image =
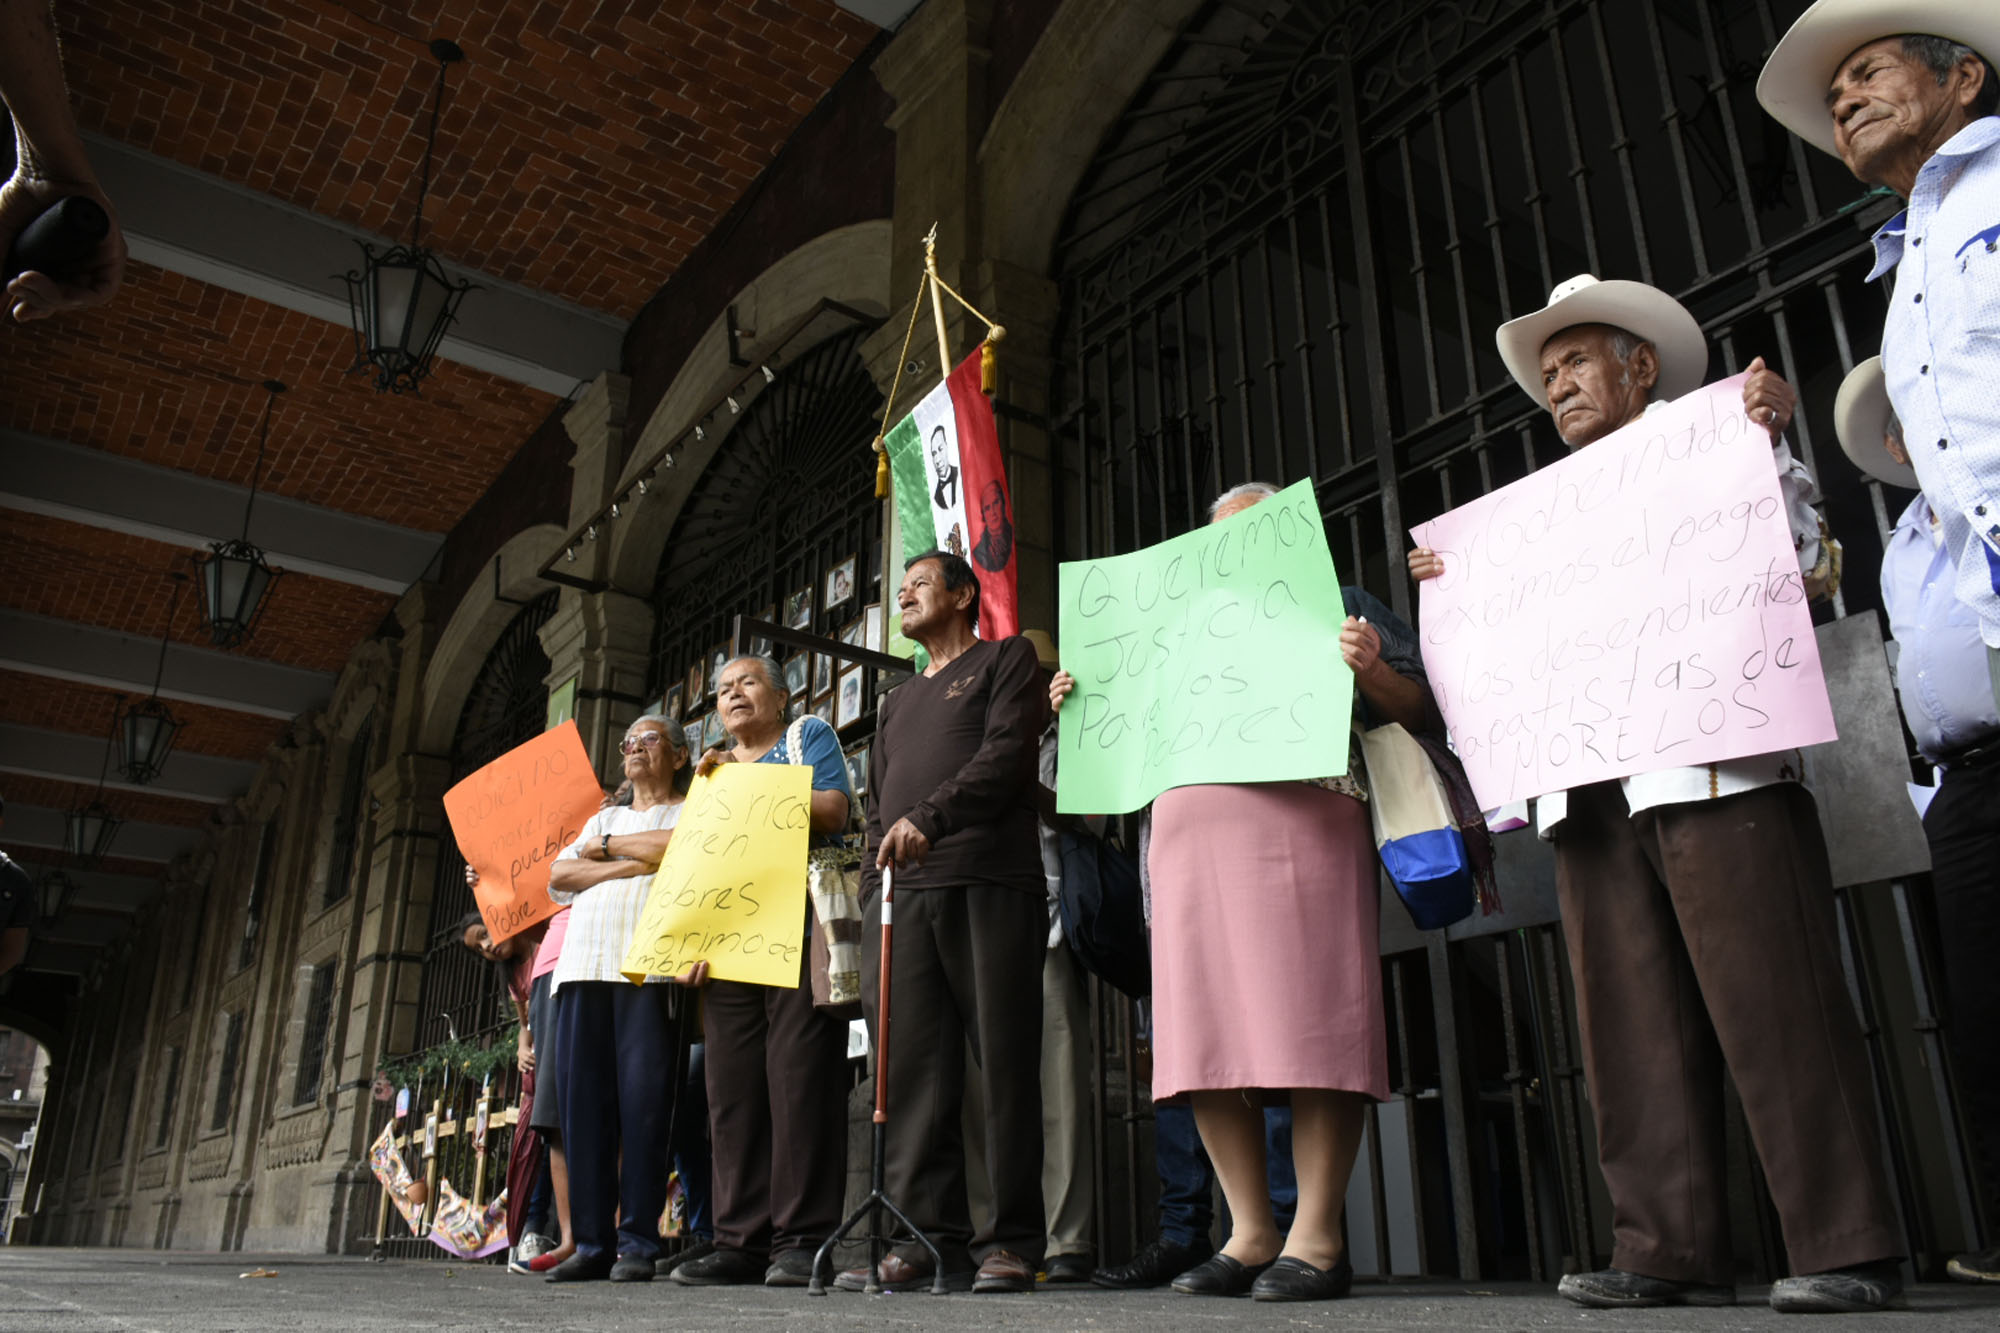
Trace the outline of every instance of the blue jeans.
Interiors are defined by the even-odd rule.
[[[704,1045],[698,1042],[691,1045],[687,1081],[679,1093],[683,1099],[677,1110],[670,1150],[673,1169],[680,1177],[685,1199],[684,1233],[692,1240],[706,1241],[713,1240],[713,1223],[710,1215],[711,1169]]]
[[[1185,1105],[1155,1105],[1156,1166],[1160,1185],[1158,1214],[1161,1239],[1186,1247],[1207,1236],[1213,1226],[1214,1171],[1200,1140],[1192,1109]],[[1280,1233],[1289,1232],[1296,1209],[1297,1187],[1291,1149],[1291,1108],[1274,1106],[1265,1110],[1267,1170],[1273,1210]]]

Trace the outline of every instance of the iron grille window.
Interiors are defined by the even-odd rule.
[[[293,1105],[304,1105],[317,1100],[321,1087],[327,1040],[332,1022],[336,964],[330,960],[312,968],[309,977],[300,1052],[293,1092]]]
[[[209,1125],[210,1130],[219,1131],[227,1128],[238,1078],[245,1019],[244,1012],[239,1010],[229,1013],[225,1020],[225,1031]]]
[[[163,1064],[164,1076],[162,1080],[159,1107],[152,1143],[153,1148],[165,1148],[169,1138],[176,1105],[181,1070],[182,1052],[180,1047],[169,1047],[165,1052]]]
[[[372,713],[363,722],[347,749],[347,767],[339,809],[332,829],[330,861],[322,907],[329,907],[345,899],[351,891],[353,874],[360,857],[359,841],[364,821],[367,786],[372,757],[373,722]]]
[[[243,934],[239,944],[235,970],[240,971],[254,963],[263,906],[279,840],[275,835],[274,821],[265,821],[259,828],[254,876],[250,885],[245,905]]]

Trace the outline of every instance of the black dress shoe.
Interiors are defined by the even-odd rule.
[[[608,1271],[608,1280],[615,1283],[650,1282],[655,1278],[655,1258],[621,1254]]]
[[[1330,1268],[1319,1269],[1296,1257],[1280,1257],[1253,1283],[1250,1294],[1255,1301],[1303,1301],[1337,1299],[1348,1295],[1352,1287],[1353,1271],[1345,1254]]]
[[[762,1283],[766,1267],[764,1261],[744,1251],[726,1248],[716,1248],[704,1256],[686,1261],[675,1267],[670,1280],[682,1285],[695,1286],[743,1285]]]
[[[603,1280],[610,1275],[613,1263],[600,1256],[589,1256],[575,1254],[545,1274],[545,1282],[556,1283]]]
[[[1213,1254],[1212,1246],[1203,1238],[1186,1245],[1163,1238],[1156,1238],[1124,1264],[1114,1267],[1100,1267],[1090,1275],[1091,1282],[1098,1286],[1113,1289],[1150,1289],[1164,1285]]]
[[[1173,1291],[1183,1294],[1210,1296],[1236,1296],[1248,1293],[1258,1278],[1272,1266],[1271,1261],[1249,1267],[1223,1253],[1216,1253],[1207,1260],[1175,1278],[1170,1286]]]
[[[1592,1308],[1649,1308],[1669,1306],[1722,1306],[1734,1304],[1736,1298],[1733,1286],[1718,1286],[1653,1277],[1613,1267],[1588,1273],[1565,1275],[1558,1283],[1558,1293],[1576,1304]]]
[[[697,1239],[681,1250],[672,1255],[663,1256],[656,1261],[655,1267],[656,1277],[667,1277],[681,1265],[704,1257],[714,1252],[714,1244],[708,1240]]]
[[[817,1248],[791,1248],[774,1256],[762,1278],[763,1284],[768,1287],[795,1288],[809,1287]]]
[[[1088,1257],[1080,1254],[1062,1254],[1046,1258],[1043,1268],[1043,1280],[1049,1284],[1079,1284],[1092,1280],[1092,1266]]]

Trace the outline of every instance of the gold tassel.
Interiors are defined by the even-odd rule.
[[[872,445],[877,455],[877,466],[875,478],[875,496],[878,500],[889,496],[890,470],[886,450],[885,438],[879,434]]]
[[[989,398],[995,394],[997,386],[997,358],[992,338],[989,337],[981,343],[980,358],[981,392]]]

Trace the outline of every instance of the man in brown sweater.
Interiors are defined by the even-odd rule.
[[[1035,803],[1039,738],[1047,720],[1047,703],[1034,646],[1019,635],[991,642],[977,638],[979,589],[972,567],[960,556],[933,550],[909,562],[898,596],[904,634],[927,650],[929,666],[885,697],[872,750],[863,908],[867,917],[864,998],[871,1030],[878,1030],[880,867],[894,866],[893,1010],[886,1182],[892,1197],[941,1249],[948,1283],[983,1291],[1031,1291],[1046,1238],[1041,1188],[1040,1019],[1042,954],[1048,926]],[[969,1040],[986,1109],[986,1157],[993,1180],[993,1218],[976,1236],[967,1205],[961,1116]],[[885,1260],[881,1277],[891,1289],[927,1285],[933,1276],[927,1251],[907,1246]],[[840,1286],[859,1287],[867,1272],[843,1273]]]

